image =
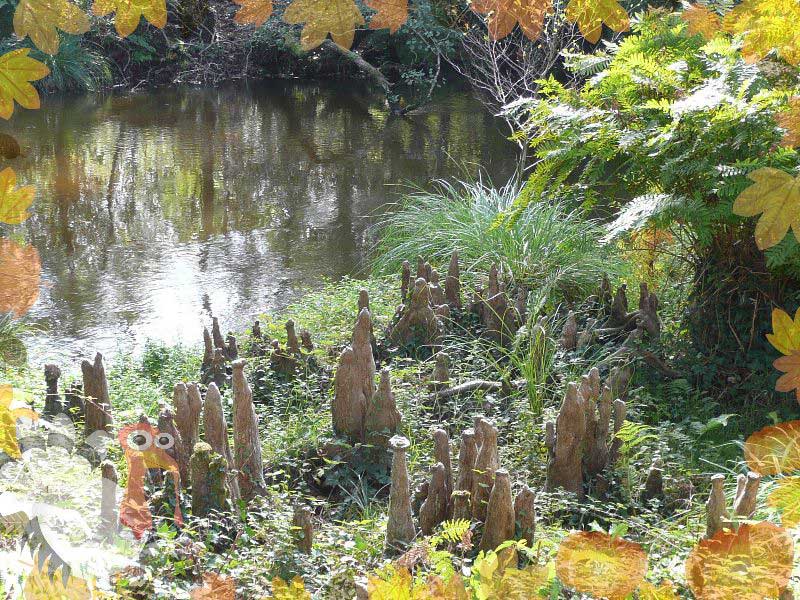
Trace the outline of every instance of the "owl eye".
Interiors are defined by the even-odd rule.
[[[130,448],[141,452],[149,449],[152,444],[153,440],[151,433],[146,430],[133,430],[128,437],[128,444]]]
[[[155,439],[155,447],[166,450],[172,448],[174,445],[174,439],[171,434],[162,432],[157,435]]]

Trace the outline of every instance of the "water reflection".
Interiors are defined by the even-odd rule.
[[[479,163],[498,181],[508,176],[513,168],[513,146],[505,140],[499,124],[463,92],[451,93],[424,112],[406,119],[391,119],[378,100],[350,84],[315,85],[273,82],[255,89],[185,90],[107,97],[52,100],[39,111],[21,111],[13,120],[15,134],[28,153],[12,162],[21,183],[34,183],[38,189],[32,217],[12,231],[40,250],[43,282],[40,298],[25,319],[46,329],[28,341],[31,362],[64,361],[99,350],[111,355],[119,348],[140,347],[145,339],[199,341],[199,323],[213,313],[229,328],[242,326],[258,312],[279,308],[324,278],[335,278],[355,272],[364,260],[366,227],[398,190],[386,184],[413,183],[423,185],[430,179],[458,174],[465,164],[474,173]]]

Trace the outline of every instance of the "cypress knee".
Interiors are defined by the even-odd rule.
[[[228,470],[228,483],[229,495],[234,501],[239,499],[240,495],[237,475],[234,471],[235,464],[229,443],[227,422],[225,416],[219,391],[215,384],[211,383],[207,389],[204,407],[204,421],[205,441],[211,446],[212,450],[226,459]]]
[[[190,472],[192,487],[192,512],[194,516],[201,517],[207,516],[211,513],[224,511],[227,507],[228,494],[227,489],[227,461],[220,455],[212,450],[211,446],[204,442],[198,442],[195,446],[190,459]]]
[[[513,539],[515,526],[514,515],[509,474],[505,469],[498,469],[495,474],[494,483],[488,503],[485,523],[480,545],[481,550],[486,551],[493,550],[507,540]]]
[[[393,553],[400,551],[412,543],[416,535],[411,506],[411,495],[410,484],[406,460],[406,452],[411,443],[407,438],[400,436],[395,436],[389,440],[389,446],[393,453],[390,490],[389,513],[386,534],[386,552]]]
[[[242,499],[249,502],[256,496],[265,494],[266,486],[263,475],[263,467],[258,428],[258,422],[253,403],[251,390],[244,373],[245,361],[240,359],[232,363],[233,370],[232,383],[234,399],[233,408],[233,425],[235,458],[239,488]]]

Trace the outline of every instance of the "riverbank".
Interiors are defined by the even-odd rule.
[[[202,380],[207,403],[212,378],[222,387],[222,406],[239,445],[236,407],[246,398],[230,359],[245,357],[244,371],[259,421],[257,436],[265,488],[248,504],[210,519],[196,515],[190,488],[182,494],[184,527],[174,525],[174,504],[156,482],[152,488],[155,528],[147,537],[149,550],[135,568],[111,580],[119,595],[132,598],[183,598],[211,575],[231,578],[242,599],[278,593],[282,582],[298,578],[314,598],[352,598],[362,584],[377,594],[384,582],[407,586],[403,569],[413,569],[415,582],[462,581],[473,597],[500,592],[516,578],[553,596],[593,584],[564,574],[564,552],[575,529],[592,530],[599,540],[617,538],[633,561],[648,555],[646,582],[626,570],[606,572],[606,578],[621,585],[674,587],[680,597],[690,597],[684,562],[696,549],[717,509],[706,507],[712,474],[726,474],[723,491],[730,498],[744,464],[739,443],[770,420],[724,414],[685,368],[686,334],[678,326],[688,294],[674,287],[675,267],[662,259],[651,265],[640,252],[622,247],[605,261],[619,273],[608,283],[617,309],[604,304],[603,264],[587,262],[581,252],[561,255],[562,273],[581,275],[584,286],[552,285],[529,277],[544,272],[532,268],[524,285],[519,265],[535,266],[539,253],[515,264],[516,253],[502,254],[496,282],[490,268],[496,257],[473,256],[450,227],[422,240],[437,259],[428,267],[409,255],[411,274],[426,277],[433,296],[454,293],[452,277],[459,277],[458,303],[437,312],[438,329],[435,352],[420,341],[429,329],[405,330],[399,326],[413,305],[407,294],[399,316],[404,277],[385,253],[374,258],[387,274],[326,285],[275,314],[261,314],[258,326],[235,332],[235,357],[230,340],[209,339],[223,363],[203,365],[203,347],[148,345],[140,361],[121,358],[106,367],[115,430],[146,415],[153,421],[176,401],[175,383]],[[535,491],[535,532],[517,517],[510,536],[529,541],[518,547],[520,575],[500,573],[492,561],[488,515],[459,522],[451,510],[444,524],[430,512],[436,488],[434,463],[449,460],[455,486],[464,472],[465,448],[475,424],[484,435],[497,435],[497,481],[509,480],[514,496],[528,487]],[[385,554],[390,523],[389,487],[395,479],[381,435],[363,445],[336,425],[335,410],[345,386],[342,349],[350,344],[368,347],[377,371],[389,367],[391,396],[380,396],[402,414],[401,423],[386,427],[411,441],[406,454],[416,539],[397,562],[390,562]],[[606,423],[612,430],[595,439],[605,448],[616,448],[595,475],[582,474],[578,458],[578,496],[565,492],[552,466],[546,423],[551,422],[564,434],[572,383],[580,385],[584,400],[594,398],[595,366],[601,379],[624,404],[624,415]],[[28,395],[35,409],[43,411],[43,378],[39,372],[7,369],[3,378]],[[772,484],[758,488],[754,511],[738,517],[772,521],[778,517],[765,501]],[[556,218],[543,213],[537,218],[588,232],[594,226],[567,212]],[[449,243],[464,251],[455,272],[437,235],[447,230]],[[117,448],[110,453],[121,485],[130,485],[125,457]],[[511,238],[522,239],[536,229],[536,212]],[[612,325],[622,297],[630,304],[622,326]],[[359,310],[366,304],[367,293],[373,342]],[[515,312],[494,312],[503,293]],[[297,524],[298,506],[310,516],[310,529]],[[405,234],[389,225],[384,240],[398,240]],[[644,281],[650,285],[646,294],[627,293]],[[57,387],[61,392],[75,377],[66,375]],[[514,301],[522,289],[528,291],[527,302]],[[302,329],[310,333],[295,350]],[[636,328],[645,320],[658,330]],[[63,494],[87,482],[64,486]],[[647,306],[658,306],[656,321]]]

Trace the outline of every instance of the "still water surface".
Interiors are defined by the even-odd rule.
[[[140,349],[146,339],[191,343],[200,341],[203,323],[218,315],[225,330],[243,327],[259,312],[278,310],[321,281],[361,272],[369,244],[368,227],[395,200],[402,184],[427,185],[432,179],[478,173],[478,164],[493,181],[504,182],[513,169],[514,151],[499,122],[464,91],[451,91],[422,111],[404,119],[390,118],[379,99],[347,82],[325,85],[274,81],[258,87],[211,90],[176,90],[116,96],[51,99],[38,111],[20,111],[14,118],[15,133],[28,155],[13,162],[21,184],[34,184],[38,190],[31,218],[10,232],[38,248],[42,262],[42,286],[39,300],[25,318],[43,330],[25,339],[32,365],[54,360],[65,366],[98,350],[111,357],[121,351]]]

